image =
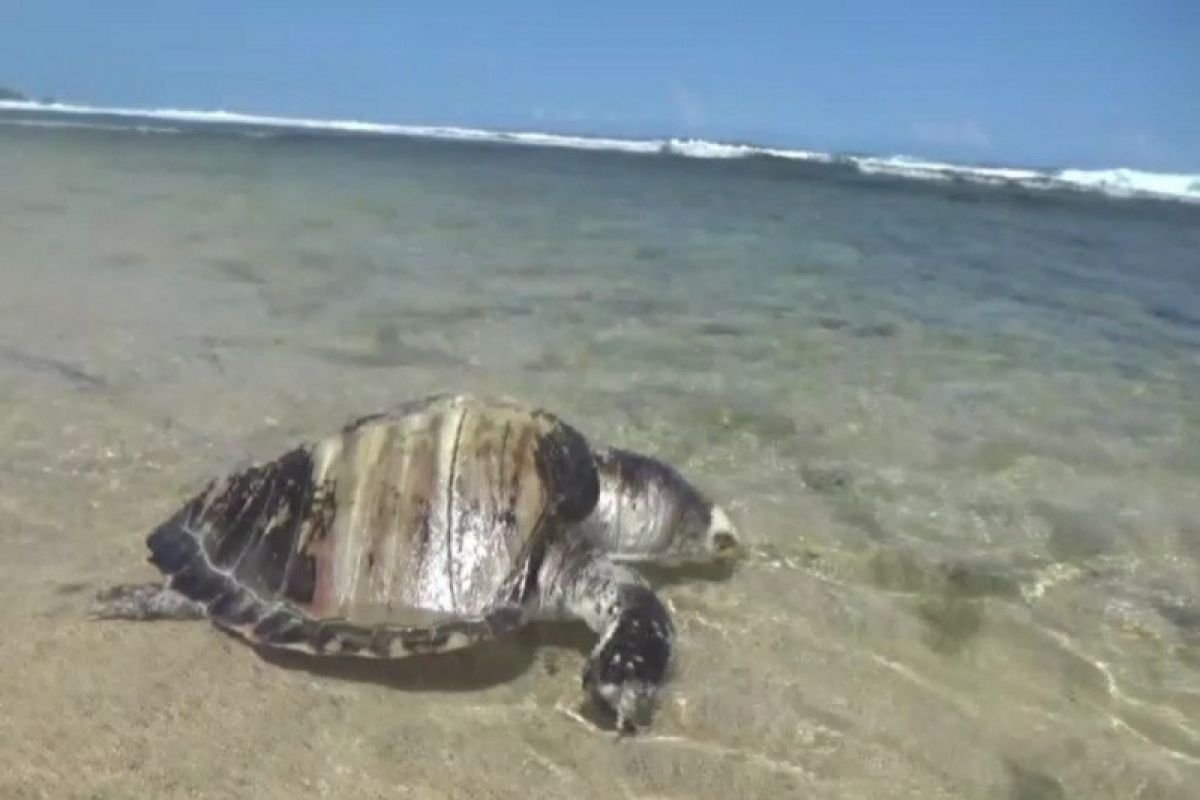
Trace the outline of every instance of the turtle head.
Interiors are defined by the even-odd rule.
[[[647,561],[671,564],[709,562],[731,558],[739,551],[740,543],[737,531],[726,513],[669,464],[646,455],[612,448],[597,452],[595,457],[600,483],[600,496],[593,513],[585,522],[588,532],[602,549],[615,559],[625,561]]]
[[[741,541],[736,529],[723,508],[715,504],[710,504],[709,523],[705,530],[704,545],[713,558],[722,559],[729,558],[736,554],[741,548]]]

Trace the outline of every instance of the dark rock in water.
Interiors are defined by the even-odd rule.
[[[860,501],[852,495],[835,504],[834,509],[835,517],[840,521],[863,532],[874,542],[886,542],[892,538],[871,509],[862,505]]]
[[[927,565],[920,563],[914,555],[906,551],[895,549],[882,549],[873,555],[869,562],[870,580],[876,586],[885,590],[909,593],[925,593],[936,590],[936,578]]]
[[[1189,638],[1200,637],[1200,606],[1163,601],[1155,603],[1156,609],[1162,617],[1173,624],[1183,634]]]
[[[776,319],[782,318],[793,315],[797,312],[797,308],[795,304],[788,302],[784,302],[773,296],[756,298],[750,301],[753,308],[758,310]]]
[[[1018,582],[1013,578],[985,565],[961,562],[942,565],[947,593],[962,598],[994,597],[1015,598],[1020,596],[1020,587]]]
[[[608,310],[617,315],[633,318],[642,318],[669,311],[672,307],[669,302],[653,296],[640,296],[618,295],[606,299],[604,303]]]
[[[1064,791],[1059,781],[1046,773],[1028,768],[1012,761],[1007,761],[1005,765],[1009,775],[1010,785],[1009,797],[1013,800],[1059,800],[1065,797]]]
[[[978,634],[982,627],[983,615],[981,605],[976,601],[947,595],[942,597],[929,598],[921,602],[917,610],[918,615],[927,627],[926,643],[931,649],[944,655],[954,655],[960,652],[968,641]]]
[[[1190,314],[1179,308],[1164,304],[1148,306],[1146,311],[1152,316],[1160,320],[1186,327],[1200,327],[1200,317]]]
[[[738,337],[744,335],[745,330],[737,326],[725,323],[713,322],[708,322],[700,325],[697,330],[702,334],[711,336]]]
[[[814,492],[825,494],[840,491],[849,487],[851,483],[851,476],[846,469],[834,466],[805,465],[800,468],[800,475],[806,486]]]
[[[1050,530],[1046,546],[1051,556],[1060,562],[1076,562],[1105,554],[1112,549],[1121,533],[1118,524],[1114,522],[1111,515],[1098,510],[1080,510],[1058,506],[1044,501],[1036,501],[1031,509],[1049,524]]]
[[[107,268],[113,268],[118,269],[143,266],[147,263],[147,256],[142,253],[130,250],[126,250],[107,254],[100,258],[98,263]]]
[[[236,257],[215,257],[210,261],[216,271],[236,282],[257,285],[265,284],[265,280],[257,273],[253,265],[244,258]]]
[[[934,591],[919,602],[915,612],[926,628],[924,641],[931,649],[944,656],[955,656],[962,652],[968,643],[980,633],[985,622],[986,598],[991,596],[1010,597],[1019,595],[1019,588],[1014,581],[993,573],[988,573],[979,567],[961,564],[941,564],[927,575],[934,580]]]
[[[394,351],[401,347],[401,341],[398,327],[393,323],[387,323],[382,325],[375,331],[374,340],[375,348],[377,352],[385,352]]]
[[[722,431],[726,433],[748,433],[765,441],[778,443],[790,441],[797,436],[798,431],[796,421],[787,414],[776,411],[770,407],[747,402],[736,406],[721,404],[712,405],[703,403],[696,408],[696,419],[701,425],[715,431]]]
[[[108,381],[102,377],[61,359],[33,354],[11,347],[0,347],[0,355],[28,369],[55,375],[66,380],[76,388],[82,390],[101,390],[109,388]]]
[[[0,86],[0,101],[15,101],[22,102],[30,100],[26,95],[10,87]]]
[[[404,341],[397,326],[392,323],[386,323],[373,330],[370,348],[361,350],[327,346],[308,348],[312,354],[328,362],[370,368],[391,368],[413,366],[419,364],[440,364],[446,366],[464,366],[468,361],[441,349],[409,344]]]
[[[44,214],[53,215],[60,214],[66,211],[67,207],[65,203],[61,201],[33,200],[20,203],[20,210],[33,214]]]
[[[537,357],[522,364],[523,369],[533,372],[545,372],[566,371],[571,368],[571,360],[565,355],[559,352],[547,350]]]
[[[949,621],[956,615],[972,616],[973,611],[959,607],[960,602],[990,598],[1012,599],[1020,596],[1020,586],[1016,579],[1006,574],[1003,566],[961,561],[936,563],[928,561],[911,552],[889,548],[878,551],[869,561],[870,579],[873,584],[886,590],[925,595],[920,614],[927,623],[934,625]]]
[[[989,473],[997,473],[1013,468],[1021,458],[1035,451],[1035,444],[1014,436],[1002,436],[979,439],[961,448],[962,459],[970,466]]]
[[[1195,670],[1200,671],[1200,644],[1186,644],[1177,650],[1177,656],[1181,663]]]
[[[898,331],[898,326],[893,323],[875,323],[855,327],[852,331],[852,335],[862,338],[889,338],[896,335]]]
[[[847,320],[837,317],[824,316],[817,319],[817,326],[825,330],[835,331],[847,328],[850,324]]]
[[[667,250],[662,247],[651,245],[641,245],[635,248],[633,255],[634,259],[640,261],[655,261],[663,259],[667,254]]]
[[[309,248],[303,248],[296,253],[294,257],[295,263],[300,266],[311,270],[322,271],[329,269],[332,265],[334,261],[333,256],[329,253],[317,249]]]
[[[1200,524],[1183,521],[1177,527],[1177,540],[1181,549],[1192,555],[1193,558],[1200,560]]]

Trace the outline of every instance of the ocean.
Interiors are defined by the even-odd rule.
[[[1200,779],[1200,210],[1197,176],[991,170],[890,159],[786,154],[711,143],[635,142],[432,129],[308,124],[233,115],[48,110],[7,103],[0,113],[0,524],[0,797],[466,797],[1191,798]],[[196,623],[121,624],[87,619],[91,594],[110,583],[153,579],[143,536],[217,471],[337,429],[346,420],[442,389],[511,395],[552,409],[596,440],[655,454],[675,464],[731,511],[748,551],[731,575],[657,575],[679,630],[676,666],[651,729],[619,741],[580,718],[579,673],[592,638],[576,626],[543,626],[460,655],[389,664],[280,659]]]

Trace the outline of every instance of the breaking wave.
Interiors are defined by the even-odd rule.
[[[1200,202],[1200,174],[1159,173],[1125,168],[1094,170],[1068,169],[1055,170],[961,165],[897,156],[860,156],[689,139],[635,139],[566,135],[535,132],[510,132],[451,126],[389,124],[354,120],[327,120],[187,109],[144,109],[0,100],[0,111],[36,112],[39,119],[0,118],[0,123],[56,127],[50,116],[142,120],[143,125],[113,125],[95,121],[75,123],[74,127],[134,129],[143,132],[179,133],[179,127],[147,125],[146,121],[249,128],[248,135],[310,131],[381,136],[402,136],[458,141],[481,142],[706,159],[770,158],[851,166],[863,174],[881,175],[920,180],[948,181],[957,180],[982,184],[1005,185],[1036,189],[1067,189],[1096,192],[1115,197],[1143,197]]]

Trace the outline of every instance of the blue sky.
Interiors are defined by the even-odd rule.
[[[665,135],[744,140],[818,149],[901,153],[949,159],[1042,165],[1125,166],[1200,171],[1200,1],[966,2],[678,2],[329,2],[266,0],[247,2],[40,0],[0,6],[0,82],[37,94],[96,104],[229,109],[249,112],[641,136]]]

